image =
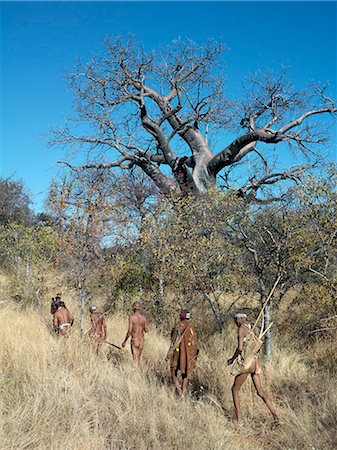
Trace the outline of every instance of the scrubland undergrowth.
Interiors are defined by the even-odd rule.
[[[121,351],[105,348],[110,360],[102,362],[93,354],[87,341],[81,338],[76,330],[68,341],[58,340],[48,327],[51,317],[31,309],[23,310],[16,306],[7,306],[0,311],[0,339],[1,345],[0,368],[0,396],[1,400],[0,439],[2,449],[65,449],[74,450],[131,449],[135,450],[156,449],[236,450],[283,449],[332,449],[337,447],[335,434],[337,394],[336,378],[312,365],[306,355],[279,342],[275,349],[273,362],[264,368],[264,384],[277,406],[283,425],[273,429],[269,414],[261,400],[256,396],[250,379],[242,388],[241,401],[246,423],[238,430],[233,423],[233,410],[230,387],[233,381],[226,363],[235,348],[235,329],[230,329],[222,336],[216,335],[201,343],[201,355],[191,385],[191,393],[187,399],[176,398],[170,382],[168,367],[164,359],[168,346],[168,337],[160,335],[153,326],[146,338],[142,372],[138,373],[133,367],[129,347]],[[108,319],[109,341],[119,344],[124,337],[127,325],[127,316],[115,315]]]

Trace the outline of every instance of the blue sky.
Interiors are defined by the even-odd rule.
[[[162,43],[168,43],[179,36],[191,38],[200,43],[211,37],[222,40],[230,49],[225,56],[229,87],[235,92],[244,77],[248,74],[267,67],[279,69],[283,64],[290,67],[289,75],[297,86],[311,80],[331,83],[331,94],[336,97],[336,2],[1,2],[1,122],[0,175],[6,177],[12,175],[23,180],[31,192],[36,211],[43,210],[43,203],[51,178],[57,174],[56,161],[63,159],[59,150],[47,148],[46,140],[50,128],[64,123],[65,117],[71,115],[71,99],[63,76],[73,68],[78,57],[84,62],[103,48],[103,40],[107,37],[131,34],[143,42],[148,49],[155,48]]]

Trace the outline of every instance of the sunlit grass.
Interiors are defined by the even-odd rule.
[[[146,338],[142,373],[137,372],[133,367],[129,346],[121,351],[106,346],[109,362],[101,362],[92,352],[88,342],[75,332],[68,341],[58,340],[46,325],[51,318],[31,309],[21,310],[17,307],[8,306],[0,310],[1,374],[0,379],[1,417],[0,440],[2,449],[136,449],[222,449],[330,449],[334,448],[336,392],[336,382],[315,372],[306,362],[305,357],[295,350],[276,348],[273,362],[264,373],[265,384],[276,404],[284,425],[276,429],[272,428],[268,411],[254,392],[250,380],[243,387],[241,396],[245,425],[237,430],[232,422],[233,412],[230,387],[233,381],[226,361],[236,347],[234,329],[224,336],[217,335],[202,344],[198,367],[193,376],[191,394],[187,399],[177,398],[170,382],[168,366],[164,359],[169,343],[167,337],[161,335],[152,327]],[[120,346],[125,335],[128,317],[116,315],[108,319],[108,340]]]

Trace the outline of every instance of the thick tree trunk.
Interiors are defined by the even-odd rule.
[[[215,177],[209,174],[209,173],[207,169],[207,164],[205,164],[200,161],[200,163],[196,165],[194,169],[193,170],[192,176],[199,193],[203,193],[207,192],[208,188],[213,185],[215,184]]]
[[[215,178],[208,170],[208,164],[214,157],[204,137],[199,130],[195,129],[190,129],[185,135],[186,140],[187,140],[190,147],[193,155],[194,165],[192,175],[194,181],[200,194],[206,192],[210,185],[213,185],[215,182]]]

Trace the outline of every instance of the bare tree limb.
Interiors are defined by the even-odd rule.
[[[65,165],[74,171],[82,171],[95,168],[96,169],[109,169],[113,167],[118,167],[123,168],[122,164],[126,161],[128,161],[133,164],[134,164],[132,157],[128,157],[124,156],[113,162],[107,163],[102,163],[88,164],[81,166],[74,166],[70,164],[67,162],[62,161],[58,161],[57,164],[60,164]],[[131,165],[127,165],[129,166],[124,168],[129,169]]]
[[[324,279],[334,292],[337,292],[337,287],[333,284],[331,280],[323,274],[309,266],[308,270],[323,279]]]
[[[330,107],[322,108],[321,109],[308,111],[296,119],[285,125],[278,130],[278,134],[282,135],[283,134],[287,133],[289,130],[302,124],[303,121],[307,118],[311,116],[326,113],[330,113],[332,114],[337,112],[337,108],[333,106]]]

